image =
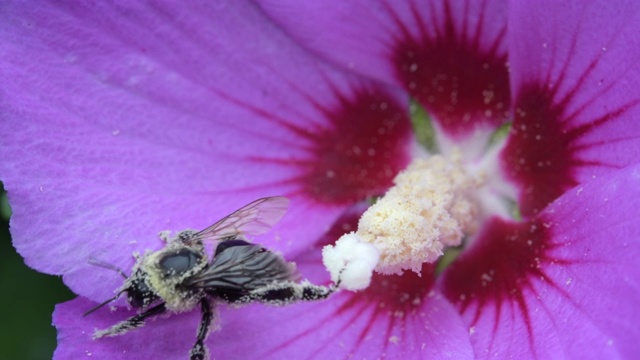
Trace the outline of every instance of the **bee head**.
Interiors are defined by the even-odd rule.
[[[159,298],[150,288],[145,280],[147,276],[146,272],[139,268],[129,277],[120,269],[114,266],[95,259],[89,259],[90,264],[116,271],[126,279],[124,285],[116,295],[109,299],[99,304],[82,315],[87,316],[93,312],[119,298],[121,294],[126,293],[127,295],[127,300],[132,307],[139,308],[148,305]]]
[[[151,289],[146,281],[148,274],[139,267],[130,278],[128,278],[123,291],[127,293],[127,300],[131,306],[138,308],[146,306],[159,298]]]

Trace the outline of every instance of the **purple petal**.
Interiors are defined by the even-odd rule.
[[[304,303],[282,307],[255,304],[239,308],[225,308],[221,311],[220,330],[212,333],[207,342],[212,358],[237,359],[259,358],[278,359],[293,357],[314,359],[331,358],[377,358],[381,356],[412,359],[433,358],[472,359],[473,353],[468,338],[468,330],[462,323],[456,311],[441,294],[434,292],[420,300],[408,299],[420,304],[404,315],[392,307],[384,308],[374,302],[353,308],[349,304],[353,303],[354,294],[341,294],[325,302]],[[150,320],[141,328],[120,336],[91,340],[93,330],[106,328],[135,313],[121,309],[111,312],[102,310],[82,318],[82,313],[96,304],[80,298],[57,306],[53,319],[58,331],[58,345],[54,359],[75,359],[87,357],[117,359],[154,359],[160,354],[165,358],[185,358],[193,345],[200,316],[198,311]],[[405,295],[392,293],[397,298]],[[390,292],[395,290],[391,281]]]
[[[235,359],[262,358],[268,359],[297,358],[305,359],[390,358],[437,358],[472,359],[473,355],[467,334],[467,328],[462,325],[459,316],[449,302],[438,292],[433,290],[433,268],[425,267],[422,277],[411,272],[401,276],[374,276],[371,287],[360,293],[343,292],[332,296],[328,300],[291,305],[279,308],[254,305],[223,313],[222,330],[211,335],[211,351],[223,358]],[[325,284],[329,282],[329,275],[322,264],[321,249],[323,245],[334,242],[343,233],[355,230],[359,217],[366,208],[358,206],[345,213],[313,248],[294,259],[299,267],[301,274],[315,284]]]
[[[447,270],[443,283],[446,295],[460,307],[464,320],[472,329],[471,339],[477,356],[481,358],[512,356],[519,358],[588,358],[596,359],[633,358],[640,350],[638,342],[640,314],[637,305],[640,301],[640,272],[636,262],[640,254],[640,224],[637,220],[637,200],[640,195],[640,165],[635,165],[584,185],[563,195],[536,218],[521,224],[495,221],[488,226],[481,237]]]
[[[221,331],[212,335],[212,353],[220,354],[220,358],[238,359],[257,358],[344,359],[353,358],[362,359],[391,358],[414,359],[432,358],[443,359],[473,359],[473,353],[468,338],[468,329],[462,324],[456,311],[440,293],[433,293],[418,301],[419,305],[411,308],[411,312],[403,313],[386,303],[375,303],[379,298],[371,298],[371,302],[362,301],[365,295],[340,294],[322,303],[309,303],[279,308],[267,308],[256,306],[234,310],[224,319]],[[404,295],[393,293],[393,279],[387,291],[398,297]]]
[[[506,120],[510,103],[505,36],[506,30],[506,4],[502,1],[485,2],[471,1],[436,1],[428,3],[416,1],[389,1],[309,2],[274,0],[259,0],[260,5],[294,38],[311,50],[340,65],[374,78],[404,87],[430,111],[447,134],[459,139],[471,135],[477,127],[495,127]]]
[[[472,359],[473,355],[467,329],[462,323],[455,309],[441,294],[433,290],[433,268],[426,267],[421,277],[411,272],[402,276],[376,276],[371,287],[364,292],[355,294],[347,292],[334,295],[328,300],[275,307],[257,304],[238,308],[222,307],[219,323],[220,330],[212,333],[207,342],[212,358],[237,359],[272,359],[295,358],[305,359],[378,358],[382,357],[415,359],[434,358]],[[198,311],[149,321],[144,327],[118,337],[90,340],[94,328],[105,328],[131,315],[129,311],[101,309],[87,317],[80,315],[94,305],[80,298],[58,306],[54,315],[54,323],[59,331],[59,346],[56,352],[56,359],[77,358],[90,354],[99,358],[151,358],[160,354],[165,358],[184,358],[193,344],[198,321]],[[295,259],[301,273],[313,283],[320,284],[329,282],[329,276],[321,262],[321,243]],[[341,218],[321,241],[334,241],[337,235],[354,228],[362,209],[356,209]]]
[[[634,1],[542,2],[519,1],[512,4],[509,23],[509,60],[511,67],[514,104],[514,120],[511,137],[503,155],[503,166],[508,176],[520,185],[521,212],[525,215],[532,215],[540,211],[550,202],[575,185],[636,162],[640,159],[640,127],[637,120],[640,115],[640,92],[636,85],[640,80],[640,69],[637,65],[640,54],[640,3]]]
[[[279,250],[297,252],[316,239],[348,204],[384,191],[395,174],[406,165],[412,141],[405,96],[317,62],[283,34],[252,4],[238,1],[210,4],[79,3],[74,1],[44,3],[17,2],[6,4],[0,14],[0,28],[3,34],[0,75],[4,80],[0,95],[1,175],[14,211],[11,226],[14,243],[29,265],[43,272],[65,275],[65,281],[75,292],[94,300],[105,299],[121,280],[117,274],[86,264],[91,256],[129,271],[133,263],[132,252],[158,249],[163,245],[156,235],[161,230],[201,229],[256,198],[280,194],[292,198],[290,213],[263,240]]]
[[[437,358],[470,359],[474,357],[468,338],[468,329],[462,325],[458,314],[448,301],[437,291],[433,290],[433,267],[426,266],[420,276],[412,272],[399,276],[386,276],[374,275],[370,288],[358,293],[344,292],[334,295],[327,300],[293,305],[280,308],[269,308],[258,305],[231,311],[225,315],[221,331],[211,335],[212,352],[223,358],[247,359],[251,358],[356,359],[397,358],[410,359]],[[354,209],[341,217],[327,234],[314,248],[294,259],[303,275],[316,284],[329,283],[329,275],[322,264],[321,253],[322,244],[335,242],[338,236],[355,228],[362,209]],[[251,344],[247,344],[247,339],[252,339]]]
[[[53,322],[58,331],[58,346],[54,353],[53,359],[79,359],[83,358],[108,359],[158,359],[159,355],[167,359],[183,359],[188,357],[188,353],[195,341],[195,336],[200,316],[197,311],[149,320],[143,327],[120,336],[93,340],[92,336],[95,330],[107,328],[115,323],[135,314],[135,312],[119,309],[114,311],[104,310],[98,311],[85,318],[81,314],[96,304],[81,297],[56,306],[53,316]]]

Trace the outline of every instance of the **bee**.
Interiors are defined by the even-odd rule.
[[[84,317],[126,293],[128,303],[139,310],[138,314],[103,330],[95,330],[94,339],[124,334],[143,325],[146,319],[165,313],[178,313],[192,310],[199,306],[202,314],[195,343],[190,351],[190,360],[208,359],[208,351],[205,342],[211,327],[217,303],[242,304],[257,302],[278,305],[284,305],[297,301],[309,301],[325,299],[337,290],[337,285],[321,286],[312,284],[307,281],[299,282],[295,264],[287,261],[280,255],[247,240],[246,235],[258,235],[267,232],[286,212],[289,202],[288,198],[277,196],[258,199],[235,211],[202,231],[183,230],[170,240],[166,234],[160,236],[167,242],[163,249],[138,256],[130,276],[114,267],[96,262],[92,263],[118,271],[126,279],[114,297],[85,312]],[[210,259],[205,252],[205,243],[217,243],[214,253]]]

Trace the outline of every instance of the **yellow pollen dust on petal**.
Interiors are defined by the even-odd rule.
[[[466,172],[460,165],[459,155],[449,159],[439,155],[424,159],[415,159],[408,168],[397,175],[392,188],[361,216],[356,234],[362,241],[374,245],[380,253],[380,258],[374,271],[384,274],[401,274],[405,269],[420,273],[423,263],[435,262],[447,247],[460,245],[464,236],[475,232],[477,225],[476,221],[478,209],[470,195],[481,185],[481,180]]]

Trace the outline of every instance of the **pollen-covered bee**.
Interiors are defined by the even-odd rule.
[[[196,341],[190,352],[190,360],[208,358],[208,352],[204,342],[208,335],[217,301],[235,304],[242,304],[255,301],[278,305],[282,305],[301,300],[312,301],[326,298],[336,290],[335,285],[325,286],[314,285],[306,281],[298,282],[294,263],[287,262],[283,257],[259,245],[248,242],[244,235],[259,235],[269,230],[286,212],[289,201],[284,197],[267,197],[254,201],[225,217],[202,231],[184,230],[171,239],[164,238],[167,243],[163,249],[138,257],[130,276],[126,276],[121,270],[115,269],[127,279],[115,296],[88,311],[85,316],[116,299],[125,292],[129,305],[141,309],[140,313],[103,330],[97,330],[94,334],[94,339],[103,337],[120,335],[143,325],[146,319],[166,312],[178,313],[191,310],[199,305],[202,313]],[[205,242],[218,242],[213,257],[209,258],[205,252]]]

